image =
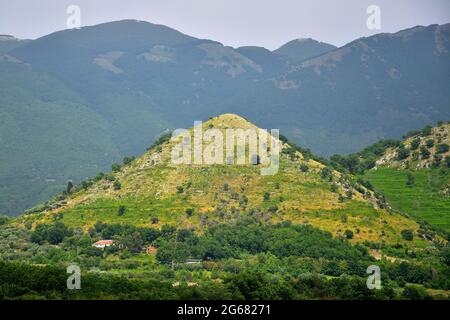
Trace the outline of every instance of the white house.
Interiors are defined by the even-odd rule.
[[[96,248],[103,249],[110,246],[114,244],[114,241],[112,240],[100,240],[91,245]]]

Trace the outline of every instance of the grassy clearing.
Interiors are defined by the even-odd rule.
[[[393,209],[406,213],[418,219],[426,221],[432,225],[450,232],[450,198],[445,189],[448,188],[450,180],[450,173],[436,169],[425,169],[412,171],[416,181],[412,187],[407,187],[407,177],[408,171],[385,168],[378,168],[380,169],[368,171],[365,176],[376,188],[384,193]]]

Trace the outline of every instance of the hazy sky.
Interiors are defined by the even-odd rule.
[[[166,25],[193,36],[201,38],[213,39],[234,47],[246,45],[256,45],[274,49],[291,39],[308,37],[338,45],[342,45],[356,38],[382,32],[393,32],[417,25],[441,24],[450,22],[450,0],[287,0],[132,0],[0,0],[0,34],[10,34],[20,38],[36,38],[58,30],[65,29],[68,16],[66,9],[70,4],[78,5],[81,10],[81,22],[83,26],[124,19],[137,19]],[[373,4],[381,8],[381,30],[369,30],[366,25],[367,15],[366,8]]]

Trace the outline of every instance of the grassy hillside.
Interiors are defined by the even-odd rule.
[[[396,211],[406,213],[419,220],[428,222],[432,225],[444,230],[450,233],[450,196],[449,192],[450,174],[448,171],[442,171],[438,169],[423,169],[410,172],[406,170],[393,169],[389,168],[378,168],[380,169],[368,171],[365,176],[372,184],[375,188],[383,192],[392,208]],[[407,186],[408,178],[408,174],[411,174],[415,180],[412,186]]]
[[[421,221],[425,221],[442,230],[450,231],[450,152],[449,148],[450,140],[450,123],[441,123],[435,127],[426,127],[422,130],[408,133],[404,141],[398,143],[393,147],[388,147],[375,163],[375,167],[365,172],[364,176],[375,188],[383,193],[394,210],[408,214]]]
[[[68,186],[66,192],[14,219],[0,219],[0,258],[5,261],[0,263],[0,298],[117,299],[411,299],[446,298],[449,294],[448,243],[438,234],[431,232],[404,215],[385,210],[382,197],[355,181],[353,177],[336,171],[313,159],[310,153],[281,137],[280,170],[274,175],[263,176],[260,171],[264,164],[225,165],[174,165],[171,160],[171,152],[176,143],[167,135],[162,137],[142,157],[125,159],[124,165],[113,165],[112,172],[100,174],[75,186]],[[223,132],[231,128],[256,128],[253,124],[234,114],[225,114],[211,119],[203,124],[203,130],[215,128]],[[75,262],[83,271],[82,290],[65,290],[64,267]],[[382,288],[370,291],[366,286],[367,266],[378,265],[382,271]],[[116,244],[104,250],[93,248],[92,244],[101,239],[112,239]],[[49,279],[44,286],[41,279]]]
[[[272,176],[263,176],[259,173],[262,165],[173,165],[170,160],[173,141],[166,141],[130,163],[115,171],[96,178],[88,183],[86,188],[82,188],[59,201],[47,203],[42,212],[27,214],[19,219],[23,224],[31,221],[34,225],[59,219],[70,227],[82,227],[87,230],[99,221],[106,223],[122,223],[145,227],[168,225],[193,228],[200,232],[208,225],[226,221],[233,222],[243,215],[257,216],[271,223],[290,221],[297,224],[309,224],[343,238],[347,229],[354,234],[352,241],[359,242],[367,241],[396,243],[402,242],[401,231],[405,229],[417,230],[419,225],[397,214],[393,215],[378,207],[377,200],[372,192],[346,176],[326,168],[323,164],[311,159],[305,159],[301,153],[288,144],[283,144],[279,172]],[[223,115],[203,123],[204,129],[217,128],[223,131],[227,128],[253,128],[252,124],[235,115]],[[121,206],[125,212],[118,213]]]

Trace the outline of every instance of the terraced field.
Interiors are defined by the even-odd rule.
[[[406,213],[413,217],[427,222],[446,231],[450,231],[450,196],[449,191],[450,175],[448,171],[437,169],[424,169],[411,171],[416,180],[411,188],[407,186],[407,181],[408,171],[388,168],[379,168],[375,170],[368,171],[365,176],[374,186],[377,189],[383,192],[393,209]]]

